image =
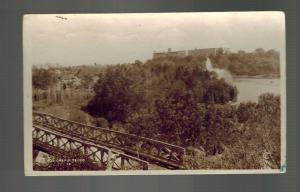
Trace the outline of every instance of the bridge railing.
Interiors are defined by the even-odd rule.
[[[68,135],[79,138],[109,147],[122,150],[128,154],[133,155],[139,158],[147,159],[147,161],[152,161],[155,163],[161,163],[169,166],[175,168],[183,168],[183,156],[185,152],[185,149],[181,147],[163,142],[143,137],[138,136],[131,134],[124,133],[112,130],[105,128],[101,128],[87,125],[53,116],[53,115],[37,112],[33,112],[33,125],[41,125],[50,129],[55,130]]]
[[[148,163],[142,160],[125,154],[120,152],[115,151],[105,147],[84,141],[80,139],[73,138],[67,135],[54,131],[49,130],[38,126],[33,126],[33,147],[48,153],[55,156],[68,158],[68,154],[70,154],[75,151],[80,154],[75,160],[88,159],[92,162],[96,164],[96,166],[102,169],[104,168],[108,170],[148,170]],[[61,160],[66,160],[65,158]]]

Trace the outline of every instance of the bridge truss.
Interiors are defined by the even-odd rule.
[[[42,151],[59,158],[54,160],[59,161],[69,161],[65,163],[81,160],[89,162],[85,163],[93,163],[98,169],[115,170],[127,170],[131,169],[136,170],[148,170],[148,162],[142,160],[125,154],[121,152],[112,150],[108,148],[75,138],[69,136],[58,132],[49,130],[38,126],[33,126],[33,145],[35,149]],[[70,160],[69,157],[75,158]],[[76,156],[73,156],[75,152]]]
[[[105,128],[96,127],[83,124],[56,117],[52,115],[38,112],[33,112],[33,121],[34,129],[37,129],[37,126],[46,130],[51,130],[69,137],[79,139],[83,142],[87,142],[92,143],[98,146],[104,146],[110,149],[118,150],[129,156],[152,163],[171,169],[183,169],[183,156],[185,152],[185,149],[181,147],[163,142],[135,135],[120,132],[112,130]]]

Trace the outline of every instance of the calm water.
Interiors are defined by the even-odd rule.
[[[264,93],[273,93],[277,95],[281,94],[280,93],[280,79],[256,79],[240,78],[236,78],[233,80],[233,84],[238,87],[238,95],[237,102],[248,101],[252,101],[256,102],[258,100],[258,96]]]

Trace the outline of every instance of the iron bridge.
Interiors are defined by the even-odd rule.
[[[183,164],[183,156],[185,152],[184,148],[160,141],[131,134],[124,133],[106,128],[96,127],[60,118],[49,114],[37,112],[33,112],[33,146],[35,150],[40,150],[55,156],[62,154],[67,154],[73,150],[77,150],[85,157],[107,169],[121,170],[126,169],[148,169],[149,164],[155,164],[170,169],[184,169]]]

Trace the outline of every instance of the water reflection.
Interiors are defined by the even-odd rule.
[[[237,102],[239,103],[245,101],[252,101],[257,102],[258,100],[258,96],[264,93],[272,93],[276,95],[280,95],[280,79],[265,79],[245,78],[235,78],[233,82],[234,85],[237,86],[238,92]]]

